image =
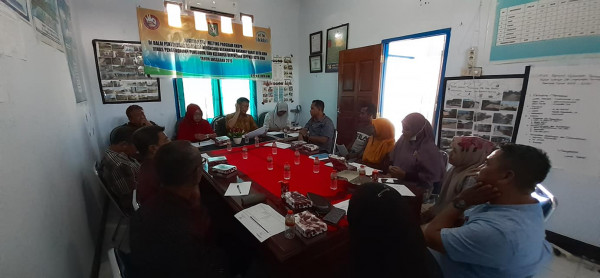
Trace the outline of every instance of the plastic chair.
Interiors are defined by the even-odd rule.
[[[541,184],[537,184],[534,192],[530,193],[532,197],[538,200],[542,208],[544,217],[544,221],[548,220],[556,208],[558,203],[556,197]]]
[[[336,146],[338,134],[338,132],[336,128],[334,131],[333,145],[331,153],[332,154],[336,155],[335,154],[336,150]]]
[[[123,220],[129,218],[130,215],[122,208],[116,198],[108,188],[101,173],[102,173],[102,168],[101,170],[100,165],[97,161],[94,166],[94,172],[103,189],[113,204],[118,210],[120,213],[120,217],[117,225],[113,233],[112,237],[112,241],[114,242],[118,231]]]
[[[173,135],[172,140],[177,140],[177,136],[180,125],[183,119],[184,118],[178,118],[178,120],[176,122]]]
[[[121,278],[134,277],[129,257],[129,255],[119,250],[119,249],[112,248],[108,250],[108,259],[111,267],[111,271],[114,278]]]

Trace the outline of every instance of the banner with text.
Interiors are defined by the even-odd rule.
[[[178,28],[169,26],[167,14],[161,11],[139,8],[137,12],[139,31],[144,63],[144,72],[153,76],[184,77],[234,78],[255,79],[271,79],[272,75],[271,54],[271,33],[269,28],[253,27],[253,37],[247,37],[242,35],[242,25],[233,23],[233,34],[222,33],[220,20],[208,19],[208,31],[199,31],[195,29],[194,16],[181,15],[182,27]]]

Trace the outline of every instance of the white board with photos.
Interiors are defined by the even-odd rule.
[[[525,93],[523,86],[527,75],[520,75],[503,75],[474,77],[453,77],[445,79],[443,106],[439,125],[438,140],[439,147],[443,149],[449,149],[453,136],[478,136],[496,144],[513,142],[517,131],[520,118],[522,103]]]
[[[261,86],[262,104],[284,102],[293,102],[294,91],[292,79],[293,81],[293,64],[291,56],[279,57],[281,56],[275,56],[272,60],[273,75],[271,80],[263,81]]]

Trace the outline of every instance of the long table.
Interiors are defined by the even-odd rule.
[[[283,180],[283,172],[284,164],[288,163],[291,167],[290,191],[296,191],[305,195],[310,192],[323,196],[333,204],[349,199],[354,188],[351,184],[343,180],[338,180],[338,190],[330,190],[330,174],[334,169],[326,166],[322,160],[319,167],[319,173],[313,173],[313,160],[305,155],[300,155],[300,165],[294,165],[294,150],[277,148],[277,154],[272,154],[272,147],[264,146],[265,142],[261,142],[260,147],[256,148],[253,144],[246,145],[248,152],[248,159],[242,159],[242,146],[235,147],[230,151],[223,149],[215,149],[205,152],[211,156],[227,156],[228,164],[235,165],[238,169],[238,175],[226,179],[213,176],[205,169],[201,186],[204,191],[211,191],[231,209],[230,214],[224,216],[233,219],[233,215],[245,208],[242,203],[241,197],[225,197],[224,194],[231,182],[252,181],[250,194],[265,194],[267,203],[281,214],[285,215],[288,209],[280,195],[280,185],[279,181]],[[349,235],[347,218],[344,216],[337,225],[328,224],[328,231],[310,240],[298,235],[293,239],[288,239],[281,233],[271,237],[258,246],[266,256],[270,257],[269,266],[273,268],[268,272],[281,274],[292,268],[296,269],[308,264],[317,269],[322,273],[328,273],[332,275],[347,274],[349,258]],[[306,269],[298,269],[293,276],[301,276],[312,273]],[[273,170],[267,170],[267,156],[273,156]],[[250,232],[245,231],[247,235],[251,236]]]

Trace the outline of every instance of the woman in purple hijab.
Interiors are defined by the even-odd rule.
[[[435,144],[433,129],[428,120],[422,115],[418,113],[411,113],[405,117],[402,123],[403,128],[402,135],[396,143],[393,151],[391,154],[391,165],[388,170],[391,176],[399,179],[409,184],[428,187],[443,179],[444,170],[444,164],[442,156],[439,150]]]

